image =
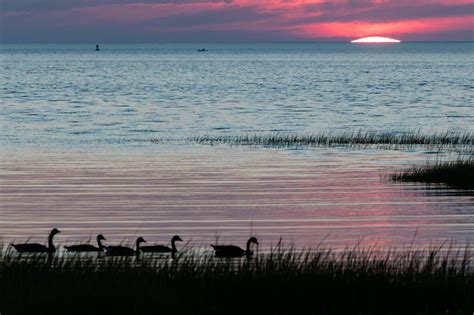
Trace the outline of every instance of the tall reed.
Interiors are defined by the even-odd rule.
[[[389,149],[405,147],[422,146],[438,149],[451,147],[466,148],[471,148],[474,143],[474,134],[467,132],[466,133],[449,131],[444,133],[439,133],[427,134],[420,131],[399,131],[389,132],[367,131],[360,130],[355,132],[329,133],[305,133],[301,134],[285,133],[259,133],[235,135],[200,135],[188,138],[188,141],[207,145],[225,144],[243,146],[287,147],[309,146],[322,147],[355,147],[359,148],[370,147],[385,148]],[[152,142],[161,142],[164,140],[156,139]]]
[[[395,181],[410,182],[421,182],[428,183],[443,184],[466,189],[474,189],[474,158],[469,157],[467,158],[461,158],[451,161],[441,161],[439,160],[433,163],[428,163],[427,165],[419,167],[415,167],[401,171],[390,176],[391,180]]]
[[[174,260],[143,257],[139,260],[135,258],[113,258],[89,256],[68,256],[49,258],[38,256],[19,256],[13,253],[4,254],[0,263],[0,307],[3,314],[27,313],[32,314],[96,314],[239,314],[243,313],[260,314],[467,314],[474,309],[474,278],[472,257],[468,249],[463,250],[391,251],[385,252],[373,249],[353,249],[338,253],[323,249],[298,251],[294,249],[273,248],[269,253],[250,259],[235,259],[221,260],[206,256],[183,254]]]

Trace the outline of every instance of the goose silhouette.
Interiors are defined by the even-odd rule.
[[[176,253],[177,251],[176,245],[175,242],[178,241],[184,241],[177,235],[176,235],[172,237],[171,242],[171,248],[167,246],[163,245],[156,245],[144,246],[140,247],[140,251],[147,253]]]
[[[247,256],[248,258],[252,256],[254,252],[250,250],[250,247],[252,243],[256,244],[258,246],[259,243],[255,237],[251,237],[247,242],[246,249],[247,250],[245,250],[240,247],[233,245],[215,245],[211,244],[215,251],[215,257],[220,258],[227,258]]]
[[[106,255],[111,256],[128,256],[137,255],[138,257],[140,250],[140,244],[144,242],[146,242],[142,237],[138,237],[136,241],[136,249],[135,249],[128,247],[119,245],[117,246],[104,246],[106,254]]]
[[[102,252],[104,251],[104,247],[102,243],[102,240],[106,240],[104,236],[100,233],[97,237],[97,239],[98,247],[95,246],[90,244],[81,244],[68,246],[64,246],[68,252]]]
[[[15,249],[17,251],[21,253],[53,253],[57,250],[56,249],[53,243],[53,239],[56,234],[61,233],[57,228],[53,228],[55,229],[52,229],[48,237],[48,246],[42,245],[43,244],[31,243],[15,244],[11,244]]]

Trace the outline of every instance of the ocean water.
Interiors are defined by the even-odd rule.
[[[128,139],[159,137],[185,137],[199,133],[282,132],[303,132],[371,129],[387,131],[420,128],[428,132],[458,129],[471,131],[474,124],[472,101],[474,82],[474,43],[409,43],[398,45],[310,44],[219,44],[195,45],[179,44],[157,45],[102,45],[102,50],[96,53],[94,45],[1,45],[2,72],[0,83],[2,99],[1,110],[2,134],[1,144],[48,143],[53,145],[96,140],[113,142]],[[202,45],[210,50],[205,53],[196,52]]]
[[[383,178],[391,172],[437,158],[430,150],[358,150],[315,148],[284,149],[200,145],[182,140],[195,135],[238,135],[248,133],[297,133],[369,130],[387,131],[420,130],[427,133],[449,131],[474,132],[473,87],[474,43],[404,43],[399,45],[289,44],[217,44],[101,45],[101,52],[94,51],[96,45],[1,45],[0,110],[0,235],[4,242],[29,238],[43,243],[50,228],[57,227],[65,232],[58,237],[59,244],[83,241],[103,232],[111,244],[143,236],[151,242],[166,243],[176,233],[189,242],[187,246],[209,250],[208,242],[243,243],[251,235],[257,235],[264,250],[281,238],[300,247],[324,245],[338,249],[359,244],[364,246],[401,247],[410,244],[424,248],[448,242],[462,247],[474,241],[474,199],[471,193],[440,186],[392,183]],[[160,144],[142,140],[157,138],[177,140]],[[210,51],[203,53],[195,51],[203,46]],[[452,153],[440,152],[448,159]]]

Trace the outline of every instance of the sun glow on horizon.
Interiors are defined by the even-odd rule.
[[[352,42],[350,43],[401,43],[401,41],[399,40],[386,37],[374,36],[370,36],[372,37],[366,37],[350,41]]]

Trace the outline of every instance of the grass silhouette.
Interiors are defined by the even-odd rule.
[[[468,250],[443,250],[437,249],[422,251],[409,250],[381,252],[375,249],[349,249],[341,253],[323,249],[297,251],[293,248],[284,249],[275,247],[268,254],[260,254],[252,259],[216,259],[212,257],[180,254],[177,259],[154,259],[147,256],[139,260],[132,258],[84,256],[65,256],[49,259],[43,256],[21,256],[7,251],[0,262],[0,305],[2,314],[50,314],[54,313],[83,314],[237,314],[245,313],[260,314],[469,314],[474,308],[474,278],[472,258]]]
[[[474,135],[470,133],[451,132],[428,134],[423,133],[420,131],[402,131],[388,132],[366,131],[359,130],[355,132],[331,133],[322,133],[288,134],[282,133],[260,134],[224,135],[203,135],[192,137],[188,140],[201,144],[215,145],[220,144],[226,144],[240,146],[288,147],[308,146],[321,147],[347,147],[362,148],[366,147],[371,148],[383,148],[388,149],[407,148],[415,146],[420,146],[443,149],[451,147],[470,148],[474,143]],[[155,140],[152,142],[160,142],[160,140]]]
[[[474,189],[474,159],[470,157],[468,158],[462,158],[452,161],[437,161],[433,163],[429,163],[424,166],[411,168],[392,175],[390,177],[392,181],[413,182],[419,182],[440,184],[444,184],[459,188],[470,189]]]

